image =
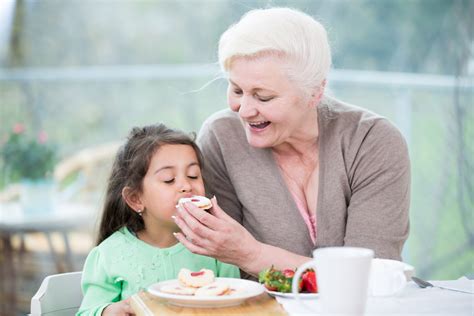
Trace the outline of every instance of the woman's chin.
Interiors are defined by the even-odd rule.
[[[272,143],[268,140],[264,138],[260,137],[255,137],[254,135],[250,135],[246,134],[248,143],[251,147],[258,148],[267,148],[272,146]]]

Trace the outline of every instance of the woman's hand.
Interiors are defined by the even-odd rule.
[[[186,203],[178,206],[177,215],[174,219],[182,232],[175,234],[176,238],[187,248],[192,252],[198,254],[213,257],[223,262],[234,264],[246,271],[252,273],[249,264],[255,262],[260,253],[259,249],[261,245],[246,229],[223,211],[219,206],[215,197],[211,200],[213,205],[209,213],[200,209],[191,203]]]
[[[109,305],[102,311],[102,316],[114,315],[119,316],[127,316],[136,315],[130,305],[130,298]]]

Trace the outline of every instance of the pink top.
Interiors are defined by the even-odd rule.
[[[304,221],[308,229],[313,245],[317,244],[316,243],[316,215],[309,211],[308,202],[303,191],[299,187],[297,183],[292,178],[287,175],[281,165],[281,160],[275,155],[276,161],[278,166],[282,172],[281,174],[285,181],[289,190]],[[313,176],[317,176],[317,172],[311,175]]]
[[[299,193],[293,191],[290,186],[289,190],[293,197],[300,213],[304,220],[308,228],[308,229],[312,241],[315,246],[316,240],[316,215],[309,215],[310,213],[308,209],[306,200],[302,196],[301,198]]]

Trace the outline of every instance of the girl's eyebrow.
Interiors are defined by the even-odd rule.
[[[174,169],[177,167],[173,166],[164,166],[158,169],[154,172],[156,174],[160,172],[161,171],[170,169]],[[195,161],[192,162],[186,167],[189,168],[196,165],[199,166],[199,163]]]
[[[174,167],[172,166],[164,166],[158,169],[154,172],[156,174],[161,171],[168,169],[174,169]]]
[[[192,167],[193,166],[199,166],[199,163],[195,161],[195,162],[190,163],[188,166],[188,168]]]

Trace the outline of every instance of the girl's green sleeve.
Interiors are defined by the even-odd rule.
[[[106,270],[107,266],[101,256],[101,254],[98,248],[94,248],[88,256],[85,263],[82,276],[82,283],[81,281],[82,291],[84,296],[79,310],[76,316],[100,316],[104,308],[108,306],[111,303],[119,301],[121,297],[121,280],[117,279],[117,280],[110,278]]]
[[[238,267],[237,266],[221,262],[217,260],[216,259],[217,265],[217,277],[219,277],[240,278],[240,271]]]

